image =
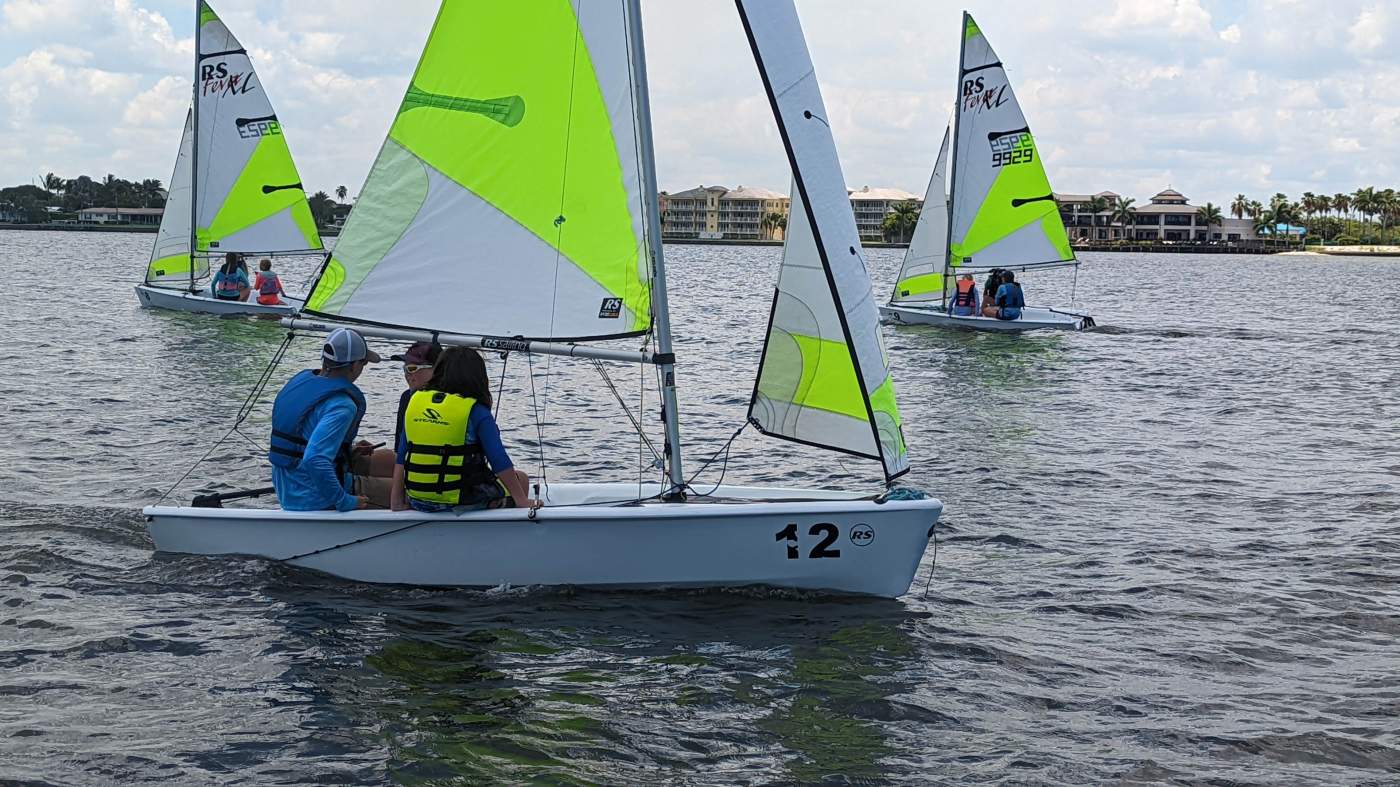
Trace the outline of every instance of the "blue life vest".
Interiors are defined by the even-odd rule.
[[[214,289],[216,297],[231,298],[237,298],[240,294],[240,286],[237,280],[237,272],[232,273],[228,273],[221,270],[215,278],[215,284]]]
[[[302,434],[304,422],[313,409],[331,397],[345,395],[350,397],[356,408],[355,416],[336,457],[337,473],[342,476],[347,471],[351,448],[366,410],[366,402],[362,393],[352,382],[340,377],[327,377],[310,370],[303,370],[293,377],[278,394],[273,404],[271,439],[268,459],[273,465],[284,468],[295,468],[303,456],[307,443]]]
[[[1004,320],[1012,320],[1019,319],[1021,315],[1021,308],[1025,306],[1023,294],[1019,284],[1013,282],[1009,282],[1001,285],[997,293],[996,302],[999,307],[998,318]]]

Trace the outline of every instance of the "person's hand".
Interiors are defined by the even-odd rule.
[[[356,509],[359,510],[367,509],[372,507],[369,497],[364,495],[359,495],[357,498],[357,502]]]
[[[361,439],[353,445],[352,452],[357,456],[368,456],[375,451],[373,444],[366,440]]]

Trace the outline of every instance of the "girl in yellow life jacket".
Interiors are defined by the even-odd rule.
[[[491,411],[492,402],[490,385],[482,357],[472,348],[454,347],[445,350],[434,364],[432,380],[412,395],[405,411],[403,429],[398,442],[390,500],[393,510],[414,509],[430,513],[458,508],[512,507],[533,508],[543,504],[528,497],[528,475],[514,468],[501,440],[499,430]]]

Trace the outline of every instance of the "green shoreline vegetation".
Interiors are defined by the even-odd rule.
[[[39,184],[26,184],[0,188],[0,224],[53,225],[55,230],[80,223],[79,211],[99,207],[120,209],[165,208],[167,193],[160,179],[126,180],[110,174],[99,180],[87,175],[66,179],[48,172]],[[318,227],[323,229],[334,226],[334,220],[348,212],[350,206],[339,203],[323,190],[307,198]],[[86,225],[140,229],[147,228],[119,220]],[[342,202],[349,192],[343,184],[334,190]]]
[[[1320,194],[1305,191],[1297,201],[1278,191],[1265,204],[1239,193],[1229,204],[1229,216],[1254,221],[1254,230],[1262,239],[1276,235],[1279,224],[1306,228],[1306,245],[1353,246],[1377,246],[1400,245],[1400,196],[1394,188],[1363,187],[1351,193]],[[126,180],[110,174],[99,180],[85,174],[69,180],[49,172],[39,184],[26,184],[0,188],[0,223],[63,229],[79,223],[79,210],[96,207],[149,208],[165,206],[166,192],[160,179]],[[336,198],[321,190],[307,197],[318,228],[335,231],[351,206],[344,203],[349,191],[343,184],[334,190]],[[912,202],[898,204],[885,219],[886,244],[905,245],[917,220],[919,208]],[[1120,198],[1115,205],[1104,201],[1098,208],[1109,212],[1114,226],[1131,227],[1135,213],[1131,199]],[[1207,225],[1218,226],[1224,216],[1222,207],[1208,202],[1197,210],[1197,218]],[[151,229],[127,221],[83,224],[92,227]],[[1130,245],[1142,245],[1141,241],[1118,241]]]

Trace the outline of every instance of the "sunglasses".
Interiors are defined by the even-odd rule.
[[[415,364],[405,363],[403,367],[404,374],[412,374],[422,370],[431,370],[434,366],[430,364]]]

